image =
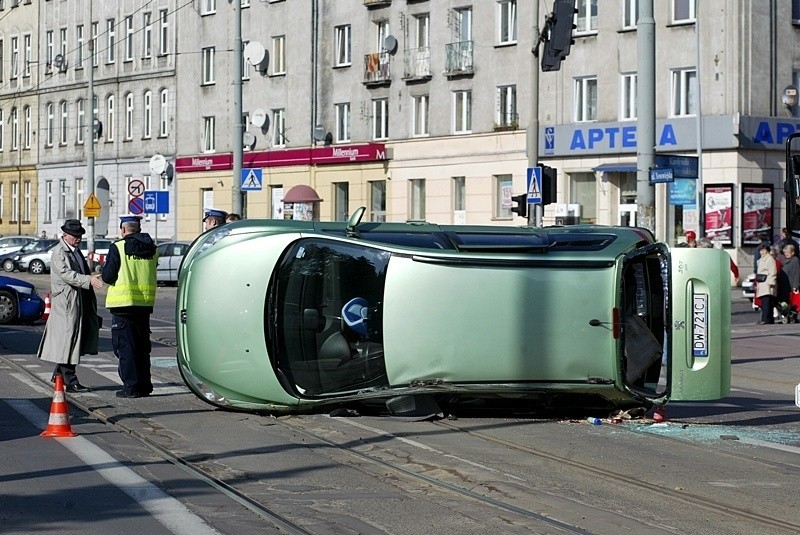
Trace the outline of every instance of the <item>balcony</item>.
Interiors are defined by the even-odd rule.
[[[511,131],[515,130],[519,128],[519,114],[514,112],[501,112],[498,118],[499,122],[494,124],[494,131]]]
[[[363,4],[367,7],[369,8],[378,7],[382,7],[387,6],[391,4],[391,0],[363,0]]]
[[[390,85],[391,81],[391,76],[389,67],[390,55],[388,52],[381,52],[368,54],[364,56],[364,79],[363,83],[368,86]]]
[[[431,64],[430,47],[422,47],[420,48],[406,50],[404,54],[404,74],[403,79],[407,81],[421,81],[428,80],[432,77]]]
[[[465,41],[461,42],[451,43],[446,45],[446,58],[445,73],[448,77],[469,76],[474,74],[473,49],[473,41]]]

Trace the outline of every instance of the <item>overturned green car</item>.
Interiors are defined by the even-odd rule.
[[[177,307],[178,363],[186,384],[199,398],[222,408],[274,413],[326,411],[341,407],[379,407],[394,415],[435,408],[453,413],[462,408],[620,408],[679,401],[720,399],[730,389],[730,309],[729,256],[717,249],[671,249],[640,228],[589,226],[545,227],[443,226],[425,223],[361,223],[362,208],[348,222],[334,223],[269,220],[247,220],[225,225],[201,235],[187,253],[180,271]]]

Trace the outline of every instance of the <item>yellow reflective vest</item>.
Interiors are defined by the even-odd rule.
[[[106,308],[112,308],[134,306],[154,306],[157,283],[157,253],[150,259],[139,259],[126,256],[124,251],[125,241],[120,239],[112,245],[118,249],[120,258],[120,268],[116,282],[108,288],[106,300]]]

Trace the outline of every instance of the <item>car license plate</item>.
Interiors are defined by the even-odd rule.
[[[693,356],[698,357],[707,357],[709,353],[708,344],[708,294],[694,294],[692,302],[692,346]]]

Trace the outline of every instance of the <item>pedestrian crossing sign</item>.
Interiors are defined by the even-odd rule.
[[[262,177],[263,170],[260,168],[246,168],[241,170],[241,191],[262,191]]]
[[[527,204],[542,204],[542,168],[539,166],[527,168],[527,179],[528,193]]]

